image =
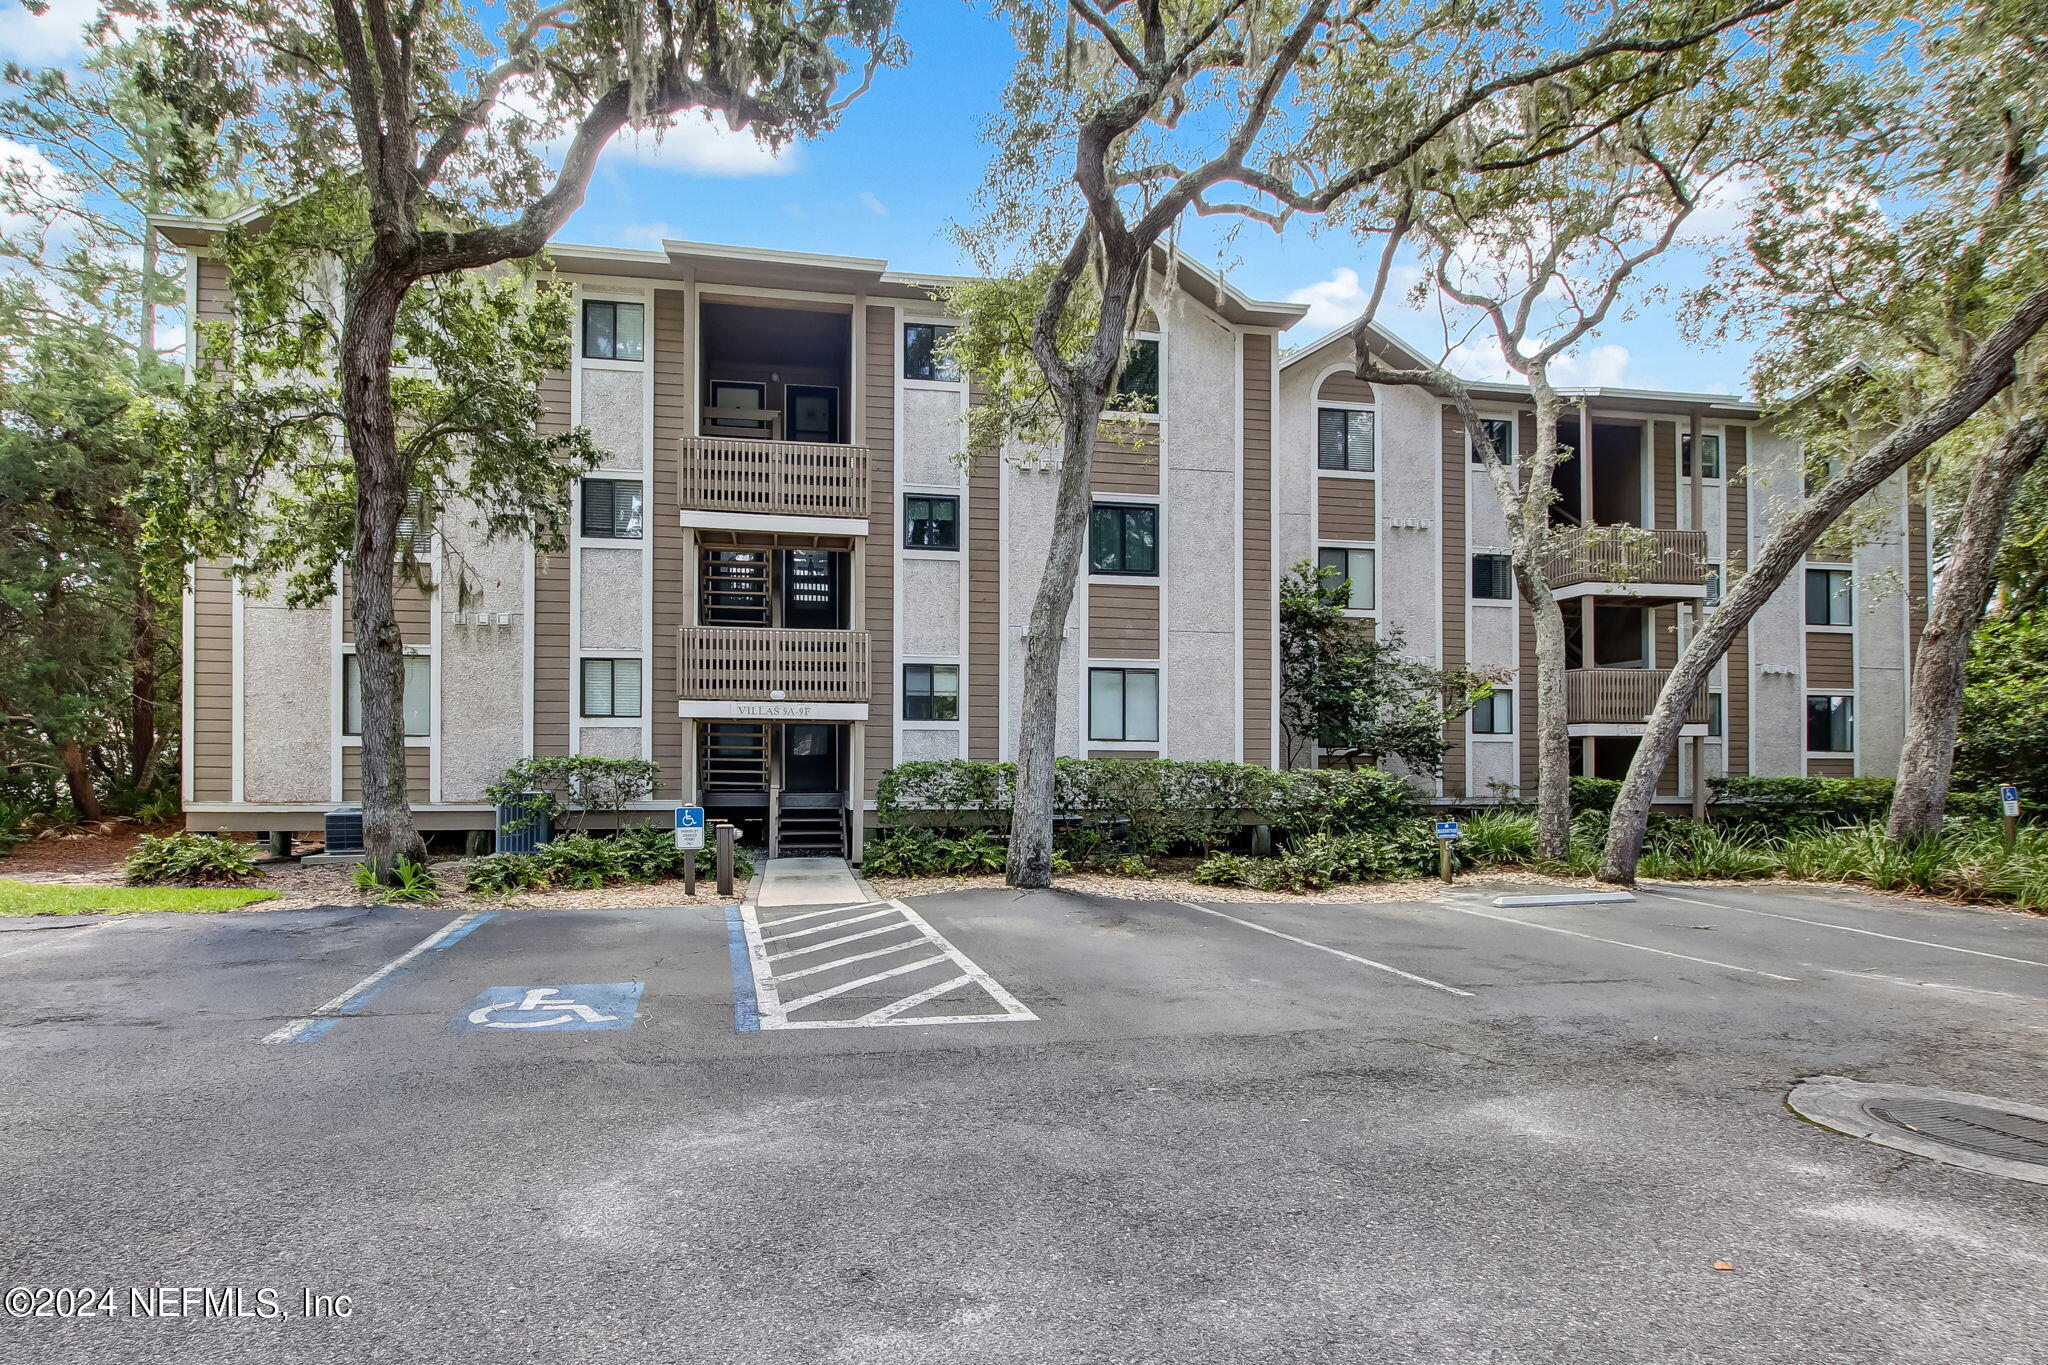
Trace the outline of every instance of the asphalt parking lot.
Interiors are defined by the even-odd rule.
[[[6,1189],[0,1284],[115,1288],[119,1303],[95,1316],[0,1319],[0,1358],[11,1362],[428,1360],[932,1362],[1601,1361],[2048,1361],[2048,1191],[1864,1144],[1798,1120],[1782,1104],[1793,1081],[1823,1073],[2048,1101],[2048,920],[1872,897],[1742,889],[1646,894],[1634,905],[1500,910],[1476,887],[1435,903],[1207,906],[971,891],[839,911],[507,911],[474,919],[409,907],[140,917],[61,927],[12,921],[0,935]],[[130,1286],[154,1293],[158,1316],[137,1316]]]

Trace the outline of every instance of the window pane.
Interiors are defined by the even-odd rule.
[[[936,720],[954,720],[958,718],[958,667],[950,665],[937,665],[930,668],[932,699],[932,718]]]
[[[585,536],[607,537],[612,536],[614,483],[603,480],[585,480],[583,484],[582,531]]]
[[[1130,741],[1156,742],[1158,738],[1158,673],[1150,671],[1125,671],[1124,676],[1124,691],[1125,738]]]
[[[1806,624],[1827,624],[1828,594],[1825,571],[1809,570],[1805,574],[1806,602]]]
[[[1808,698],[1807,749],[1818,752],[1848,752],[1853,749],[1852,734],[1853,701],[1848,697],[1814,696]]]
[[[1317,556],[1317,564],[1319,569],[1333,570],[1339,580],[1348,577],[1348,558],[1345,551],[1338,549],[1319,549]],[[1331,586],[1337,585],[1334,581]]]
[[[1482,419],[1480,425],[1493,447],[1496,460],[1501,463],[1511,462],[1513,458],[1514,423],[1506,419]],[[1481,452],[1475,440],[1471,454],[1472,463],[1481,462]]]
[[[904,327],[904,372],[907,379],[950,382],[958,380],[957,373],[944,356],[942,346],[953,331],[952,327],[935,324],[913,323]]]
[[[1476,599],[1497,600],[1511,599],[1512,595],[1511,565],[1508,556],[1488,553],[1473,556],[1473,595]]]
[[[1370,550],[1355,550],[1349,552],[1349,572],[1351,587],[1349,604],[1352,609],[1368,611],[1376,608],[1376,571],[1375,552]]]
[[[1706,571],[1704,606],[1713,606],[1718,604],[1722,595],[1722,566],[1718,564],[1708,564]]]
[[[359,735],[361,731],[361,718],[360,665],[356,654],[343,655],[343,733],[347,735]]]
[[[612,661],[613,691],[613,715],[617,717],[638,717],[642,714],[641,693],[641,661],[637,659],[620,659]]]
[[[1709,700],[1708,736],[1719,737],[1723,735],[1724,723],[1724,701],[1723,694],[1719,692],[1710,692]]]
[[[636,303],[620,303],[613,305],[615,321],[613,358],[624,361],[641,361],[644,356],[644,306]]]
[[[615,342],[615,310],[613,304],[604,302],[586,302],[584,306],[584,339],[583,353],[586,358],[609,359],[613,357]]]
[[[1347,468],[1357,472],[1372,472],[1375,468],[1375,415],[1370,412],[1353,412],[1348,415]]]
[[[1721,436],[1703,434],[1701,438],[1702,478],[1717,479],[1721,477]]]
[[[1321,409],[1318,414],[1318,464],[1321,469],[1341,469],[1345,468],[1347,429],[1344,420],[1346,414],[1339,410]]]
[[[410,737],[431,735],[431,662],[427,656],[407,655],[404,661],[403,699],[404,733]]]
[[[1116,509],[1097,507],[1091,514],[1090,546],[1090,568],[1097,572],[1114,572],[1119,566],[1120,550],[1119,525]]]
[[[1148,574],[1157,573],[1156,523],[1158,518],[1155,509],[1128,508],[1122,510],[1124,551],[1122,568],[1127,573]]]
[[[1830,572],[1829,625],[1849,625],[1852,621],[1852,575],[1845,571]]]
[[[932,671],[930,665],[913,665],[904,666],[904,718],[911,720],[927,720],[932,718]]]
[[[918,548],[958,549],[957,528],[957,499],[949,496],[907,496],[906,501],[906,546]]]
[[[1124,699],[1124,672],[1112,669],[1092,669],[1089,678],[1089,737],[1093,740],[1116,741],[1124,739],[1123,703]]]
[[[1138,401],[1122,404],[1128,410],[1158,412],[1159,378],[1159,341],[1151,339],[1134,341],[1117,383],[1117,391],[1120,396]]]
[[[587,717],[610,717],[613,713],[613,675],[610,660],[586,659],[582,661],[582,714]]]

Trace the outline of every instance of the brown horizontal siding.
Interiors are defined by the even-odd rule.
[[[1463,425],[1454,408],[1444,406],[1440,417],[1441,551],[1442,600],[1440,621],[1442,666],[1450,670],[1464,667],[1467,657],[1465,606],[1468,576],[1466,557],[1467,508],[1466,451]],[[1446,795],[1455,798],[1467,795],[1467,722],[1461,719],[1446,726],[1447,747],[1443,762],[1443,787]],[[1319,535],[1340,535],[1328,526],[1325,513],[1319,519]],[[1344,481],[1318,480],[1324,486]]]
[[[967,757],[991,762],[1000,756],[1002,644],[1001,632],[1002,492],[1000,453],[984,452],[976,458],[968,475],[966,565],[968,578],[967,635]]]
[[[696,793],[683,791],[683,752],[685,726],[673,701],[679,694],[673,643],[678,629],[687,623],[686,565],[693,550],[688,532],[680,524],[679,454],[683,437],[688,434],[692,382],[687,337],[687,295],[681,290],[657,290],[653,310],[653,411],[650,526],[652,543],[648,566],[653,575],[653,614],[649,688],[645,701],[652,720],[653,759],[661,765],[663,791],[681,799],[695,799]]]
[[[415,804],[423,801],[431,789],[430,760],[432,751],[424,746],[408,745],[405,752],[407,788]],[[342,748],[343,801],[360,802],[362,795],[362,752],[360,746],[350,745]]]
[[[1272,372],[1274,339],[1268,335],[1248,333],[1243,336],[1243,401],[1242,434],[1243,462],[1242,592],[1243,636],[1243,761],[1259,765],[1271,764],[1274,740],[1274,589],[1272,497]]]
[[[1808,632],[1805,641],[1806,686],[1813,691],[1844,692],[1854,689],[1854,637],[1845,633],[1823,632]]]
[[[192,676],[192,752],[186,757],[191,769],[194,801],[221,802],[232,800],[233,728],[233,584],[222,563],[203,563],[194,568],[193,583],[194,640],[190,665]]]
[[[1146,760],[1161,757],[1157,751],[1106,750],[1090,750],[1086,756],[1092,760]]]
[[[1317,533],[1319,538],[1370,541],[1376,539],[1376,482],[1370,479],[1320,477],[1317,481]]]
[[[1111,585],[1091,585],[1088,590],[1088,652],[1091,657],[1106,658],[1155,659],[1160,658],[1161,591],[1156,584]]]
[[[1375,403],[1375,396],[1370,384],[1357,378],[1354,373],[1340,372],[1326,377],[1317,391],[1317,398],[1322,401],[1367,404]]]
[[[1807,776],[1814,777],[1847,778],[1855,776],[1855,767],[1853,757],[1836,757],[1826,758],[1812,757],[1807,760]]]
[[[393,606],[403,643],[413,648],[427,648],[432,637],[432,607],[429,594],[415,584],[401,581],[394,585]],[[352,572],[344,568],[341,593],[342,642],[352,645],[355,641],[352,604]]]
[[[870,718],[866,726],[864,789],[854,800],[871,800],[880,777],[894,762],[892,719],[896,702],[895,653],[895,557],[888,547],[896,545],[895,404],[897,382],[893,308],[870,306],[861,321],[864,371],[862,383],[863,433],[869,452],[869,474],[871,491],[869,552],[866,557],[864,625],[870,633]]]
[[[534,696],[534,754],[563,757],[572,752],[570,655],[570,560],[566,553],[536,556],[532,613]],[[549,373],[541,382],[542,429],[551,432],[568,430],[570,412],[570,377],[565,370]]]
[[[1091,489],[1098,494],[1128,494],[1157,495],[1160,490],[1160,448],[1156,428],[1134,425],[1126,421],[1105,422],[1098,434],[1093,455]]]

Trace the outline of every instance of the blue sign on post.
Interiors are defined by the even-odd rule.
[[[1461,836],[1460,823],[1455,820],[1448,820],[1435,822],[1435,837],[1439,840],[1458,840]]]
[[[2019,815],[2020,801],[2019,791],[2016,785],[2007,784],[2001,785],[1999,795],[2002,807],[2002,813],[2006,816],[2015,816]]]
[[[705,847],[705,812],[701,806],[684,806],[675,809],[675,847],[679,850],[697,850]]]
[[[480,993],[467,1010],[453,1021],[449,1031],[458,1033],[506,1030],[527,1030],[552,1032],[631,1029],[644,983],[627,982],[539,987],[491,987]]]

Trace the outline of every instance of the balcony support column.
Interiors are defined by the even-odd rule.
[[[1579,407],[1579,445],[1580,523],[1582,527],[1590,527],[1596,524],[1593,508],[1593,434],[1589,402],[1582,397]]]

